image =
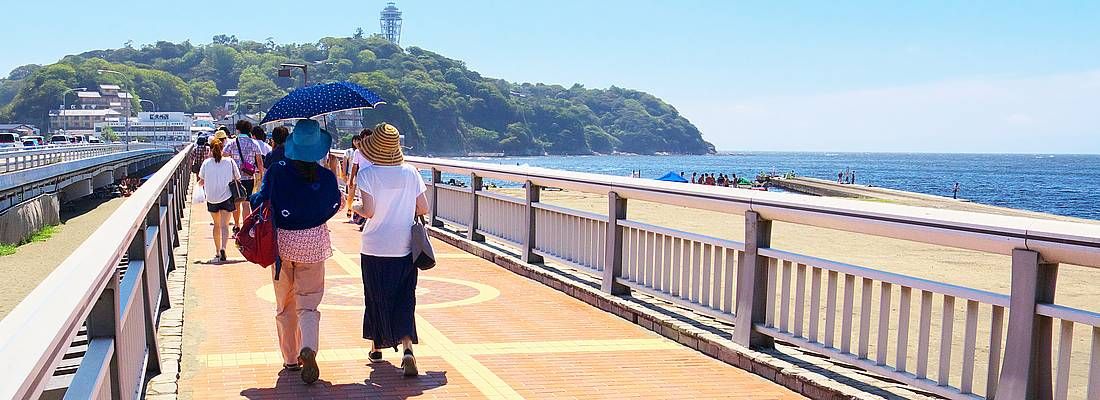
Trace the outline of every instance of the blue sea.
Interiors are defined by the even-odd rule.
[[[854,170],[857,183],[935,195],[950,196],[955,182],[960,184],[959,197],[979,203],[1091,219],[1100,219],[1100,155],[1000,154],[834,153],[770,152],[738,152],[725,154],[698,156],[556,156],[465,159],[480,162],[510,165],[526,165],[628,177],[632,170],[640,170],[643,178],[656,178],[671,171],[691,176],[692,172],[733,174],[751,179],[761,172],[781,174],[793,171],[796,175],[835,180],[839,171]]]

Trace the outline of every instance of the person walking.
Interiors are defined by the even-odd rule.
[[[206,192],[207,198],[206,204],[213,221],[212,233],[215,245],[215,256],[207,263],[216,264],[227,260],[225,249],[229,237],[228,223],[230,214],[235,210],[235,202],[229,188],[230,183],[240,179],[239,169],[233,159],[223,156],[223,140],[215,140],[210,146],[211,157],[202,162],[198,174],[198,182]]]
[[[238,135],[227,142],[224,148],[226,155],[236,162],[240,171],[240,179],[246,194],[252,194],[255,188],[254,174],[258,171],[257,164],[262,162],[259,145],[250,137],[252,125],[248,120],[238,120],[235,126]],[[252,212],[246,196],[237,200],[238,204],[233,213],[234,228],[233,233],[239,232],[242,213],[246,218]]]
[[[373,363],[383,360],[380,349],[394,347],[400,342],[404,348],[401,366],[404,376],[416,376],[418,372],[412,344],[418,343],[414,316],[416,299],[415,294],[418,272],[411,255],[411,229],[415,216],[427,214],[428,210],[425,185],[417,169],[404,161],[400,143],[400,132],[393,125],[382,123],[372,129],[373,133],[363,140],[365,155],[371,164],[360,169],[356,178],[360,199],[353,209],[368,220],[362,232],[361,253],[361,265],[365,302],[363,337],[372,341],[369,357]]]
[[[290,133],[288,129],[284,126],[277,126],[272,131],[271,139],[273,146],[271,151],[263,157],[263,164],[268,166],[273,165],[278,161],[285,159],[285,145]]]
[[[198,174],[203,163],[210,155],[208,140],[207,136],[199,136],[196,140],[196,145],[191,152],[192,162],[191,172],[197,175]]]
[[[341,209],[341,196],[334,173],[317,163],[328,155],[332,140],[331,134],[321,129],[316,121],[305,119],[298,121],[285,146],[285,158],[272,165],[259,191],[249,200],[257,206],[269,200],[277,237],[276,241],[279,257],[271,270],[276,300],[276,323],[280,349],[286,370],[301,371],[301,379],[308,384],[315,383],[320,374],[316,358],[319,347],[319,306],[324,294],[325,262],[332,254],[330,233],[325,223]]]

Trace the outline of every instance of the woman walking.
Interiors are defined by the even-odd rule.
[[[223,140],[214,140],[210,146],[211,157],[202,162],[198,174],[198,182],[204,189],[207,195],[207,208],[211,215],[213,222],[212,234],[215,242],[215,257],[208,262],[212,264],[226,261],[225,247],[228,240],[228,220],[235,207],[229,187],[230,183],[241,178],[238,168],[234,160],[223,156]]]
[[[319,343],[319,306],[324,293],[324,262],[332,255],[330,235],[326,222],[341,209],[341,194],[334,174],[317,163],[327,155],[332,139],[329,133],[320,129],[317,121],[299,120],[285,145],[285,158],[274,163],[268,170],[261,189],[250,201],[257,206],[269,200],[276,230],[279,261],[272,269],[277,308],[275,317],[281,353],[284,359],[284,368],[293,371],[301,370],[301,379],[308,385],[320,378],[316,359]]]
[[[254,192],[254,175],[257,171],[257,165],[262,160],[259,147],[250,136],[252,125],[248,120],[239,120],[236,124],[237,136],[225,144],[225,154],[236,162],[240,170],[240,179],[246,195]],[[233,214],[234,227],[232,232],[236,234],[239,230],[242,213],[246,218],[252,211],[246,197],[237,200],[238,204]]]
[[[368,220],[362,232],[361,253],[361,266],[365,297],[364,338],[373,341],[369,357],[374,363],[382,360],[381,348],[396,347],[399,342],[404,348],[401,366],[405,376],[414,376],[418,373],[412,345],[418,342],[414,319],[417,272],[410,253],[411,229],[415,216],[427,214],[428,210],[425,185],[416,168],[403,162],[403,155],[400,146],[400,134],[394,126],[384,123],[375,127],[372,134],[362,139],[362,146],[369,164],[361,165],[356,180],[361,200],[354,210]]]

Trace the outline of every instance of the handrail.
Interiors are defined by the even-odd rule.
[[[136,338],[146,339],[146,334],[133,334],[135,329],[150,329],[146,324],[159,310],[162,288],[156,283],[172,263],[170,253],[186,188],[191,145],[172,158],[128,199],[91,235],[0,322],[0,381],[0,398],[37,399],[79,327],[87,321],[90,339],[112,339],[114,352],[99,356],[116,358],[115,363],[89,359],[97,354],[89,350],[74,382],[89,382],[106,376],[114,392],[123,398],[132,398],[131,387],[119,387],[119,382],[130,383],[143,381],[131,373],[136,369],[145,372],[145,359],[131,352],[155,351],[155,344],[130,342]],[[119,283],[116,267],[125,254],[131,260],[126,279]],[[127,372],[91,370],[86,365],[107,365]],[[159,369],[159,362],[150,356],[148,362]],[[141,362],[141,365],[121,365],[124,361]]]
[[[4,151],[0,151],[0,173],[6,174],[57,163],[104,155],[136,150],[153,149],[159,147],[151,144],[134,144],[128,147],[123,144],[83,145],[67,145],[45,146]]]
[[[603,194],[614,192],[620,197],[729,213],[757,212],[766,219],[901,239],[952,247],[1010,255],[1013,249],[1027,249],[1040,252],[1046,262],[1059,262],[1100,268],[1100,225],[1014,216],[1008,216],[841,199],[702,186],[532,167],[500,165],[434,158],[406,157],[407,161],[419,168],[512,181],[530,180],[534,185]]]

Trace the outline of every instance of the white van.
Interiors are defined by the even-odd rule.
[[[0,133],[0,148],[11,148],[22,147],[22,141],[20,135],[16,133]]]

